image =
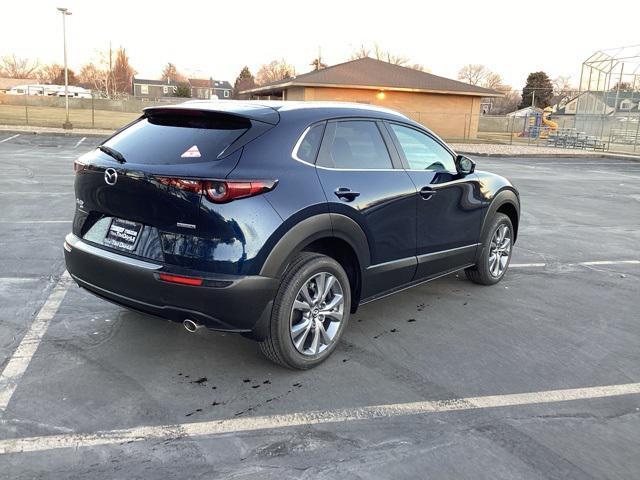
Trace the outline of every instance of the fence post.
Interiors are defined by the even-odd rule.
[[[29,90],[29,86],[27,86],[27,89],[25,97],[25,115],[26,125],[29,125],[28,108],[28,102]]]
[[[513,130],[515,122],[515,116],[514,114],[511,118],[509,130],[510,134],[510,145],[514,144],[513,143]]]
[[[633,150],[635,153],[638,142],[638,138],[640,131],[640,118],[637,120],[639,120],[637,125],[635,138],[634,143],[634,148]]]
[[[95,118],[94,99],[94,95],[92,92],[91,97],[91,118],[92,118],[91,122],[92,128],[95,128]]]

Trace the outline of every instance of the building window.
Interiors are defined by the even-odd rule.
[[[223,94],[224,98],[228,98],[230,95],[230,94],[229,90],[224,90]]]
[[[140,85],[140,93],[144,95],[148,95],[149,91],[148,85]]]
[[[620,109],[623,110],[631,110],[633,107],[634,106],[633,102],[627,99],[624,99],[620,104]]]

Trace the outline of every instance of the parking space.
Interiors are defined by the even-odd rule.
[[[263,360],[254,343],[239,336],[212,332],[190,335],[179,325],[128,311],[94,297],[63,280],[62,238],[70,228],[74,205],[72,160],[98,143],[95,137],[0,134],[0,372],[19,372],[0,418],[0,478],[176,478],[410,478],[634,478],[640,469],[640,322],[640,162],[592,158],[477,158],[478,167],[510,177],[522,194],[523,216],[510,272],[498,286],[482,287],[466,281],[463,274],[452,275],[362,307],[351,320],[342,345],[326,363],[309,372],[286,371]],[[45,303],[63,290],[59,306]],[[44,329],[33,332],[39,314]],[[0,400],[9,385],[0,381]]]

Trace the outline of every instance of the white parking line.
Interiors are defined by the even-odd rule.
[[[593,266],[616,265],[623,265],[627,264],[632,265],[636,265],[640,264],[640,260],[600,260],[596,261],[589,261],[573,263],[560,263],[560,265],[573,266]],[[549,264],[545,263],[512,263],[509,268],[538,268],[545,267]]]
[[[513,394],[474,397],[444,400],[378,405],[340,409],[243,418],[224,419],[192,423],[156,426],[147,426],[85,434],[68,433],[56,435],[0,440],[0,454],[27,452],[34,452],[66,448],[77,448],[137,442],[151,440],[162,440],[186,437],[197,437],[301,426],[307,426],[352,421],[373,420],[416,415],[542,404],[640,394],[640,383],[624,384]]]
[[[0,220],[0,224],[55,224],[68,223],[72,223],[72,220],[40,220],[18,221],[6,221]]]
[[[0,191],[0,195],[27,195],[50,196],[56,196],[71,195],[76,194],[72,191],[64,192],[43,192],[35,191],[31,192],[27,191],[13,191],[15,192],[7,191]]]
[[[19,382],[27,368],[45,333],[50,323],[57,311],[71,283],[71,276],[65,271],[52,291],[41,309],[4,369],[0,375],[0,414],[4,413]]]
[[[0,140],[0,144],[11,140],[21,135],[19,134],[17,134],[10,137],[6,138],[2,140]]]
[[[82,137],[74,146],[73,148],[75,149],[76,148],[82,144],[86,139],[88,137]]]

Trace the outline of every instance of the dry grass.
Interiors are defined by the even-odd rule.
[[[9,125],[24,125],[50,127],[61,127],[65,120],[65,109],[55,107],[29,106],[27,112],[24,106],[8,105],[0,105],[0,124]],[[139,116],[139,113],[133,113],[99,110],[94,111],[94,119],[92,123],[92,111],[89,109],[70,109],[70,120],[74,128],[83,128],[116,129],[130,122]]]

